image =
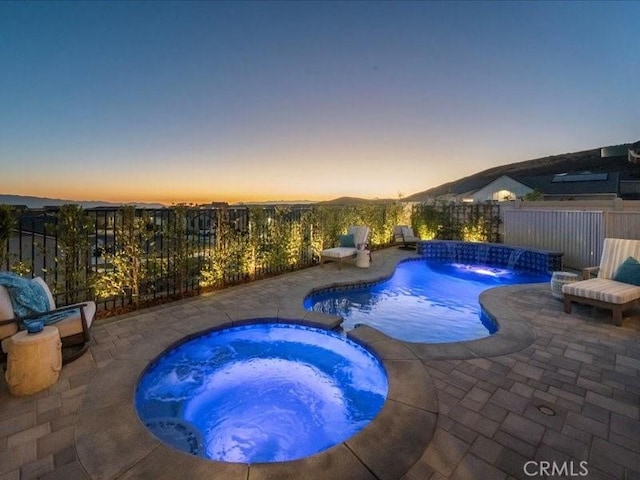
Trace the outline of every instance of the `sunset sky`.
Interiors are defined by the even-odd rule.
[[[493,166],[539,157],[640,140],[640,2],[266,2],[0,2],[0,193],[83,200],[173,202],[320,200],[344,196],[375,198],[406,196]]]

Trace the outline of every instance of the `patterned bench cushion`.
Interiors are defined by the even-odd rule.
[[[640,287],[629,284],[601,278],[594,278],[586,280],[562,285],[562,293],[592,299],[614,304],[622,304],[634,301],[640,299]]]

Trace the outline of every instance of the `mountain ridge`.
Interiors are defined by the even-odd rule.
[[[396,201],[399,199],[381,199],[377,198],[373,199],[369,199],[357,197],[344,196],[335,199],[324,201],[320,201],[315,203],[315,205],[344,205],[365,204],[377,203],[384,204]]]
[[[114,202],[87,200],[73,200],[34,196],[6,194],[0,194],[0,204],[18,206],[25,206],[30,209],[43,208],[46,206],[59,206],[67,204],[76,204],[80,205],[84,208],[113,207],[118,207],[124,205],[135,205],[140,207],[153,208],[164,208],[165,205],[157,203],[131,202]]]

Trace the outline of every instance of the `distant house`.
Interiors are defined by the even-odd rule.
[[[616,172],[597,172],[585,171],[556,174],[512,177],[504,175],[475,191],[466,193],[457,197],[455,201],[469,203],[477,203],[511,201],[516,199],[520,199],[535,191],[540,192],[543,200],[602,200],[620,198],[620,174]]]
[[[509,201],[526,196],[529,192],[539,192],[545,200],[596,199],[621,198],[631,200],[640,200],[640,142],[635,142],[604,147],[577,152],[557,155],[494,167],[460,179],[407,196],[403,200],[407,202],[427,202],[435,200],[454,203],[469,202],[477,203]]]
[[[632,145],[628,150],[628,161],[631,163],[640,165],[640,141]]]
[[[633,200],[640,200],[640,161],[640,141],[630,146],[624,145],[603,148],[592,156],[592,170],[574,170],[525,175],[519,174],[502,175],[480,186],[477,177],[474,178],[476,189],[464,193],[446,194],[446,200],[457,202],[476,203],[509,201],[524,197],[531,192],[539,192],[544,200],[606,200],[618,198]],[[555,166],[559,171],[563,166],[568,167],[572,166],[568,161],[566,165],[559,164]],[[459,192],[470,181],[466,180],[458,188]]]
[[[461,195],[461,201],[467,203],[482,203],[490,201],[511,201],[520,198],[533,191],[533,188],[517,180],[506,175],[504,175],[490,182],[486,185],[478,190]]]
[[[619,198],[619,172],[599,172],[583,171],[575,172],[523,177],[520,180],[542,194],[543,200],[603,200]]]

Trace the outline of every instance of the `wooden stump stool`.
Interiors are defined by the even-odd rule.
[[[57,382],[62,365],[61,342],[58,329],[54,327],[45,327],[42,331],[35,333],[29,333],[25,331],[21,331],[15,334],[8,343],[8,350],[7,369],[5,377],[11,394],[17,396],[24,396],[33,394],[43,390],[53,385]]]

